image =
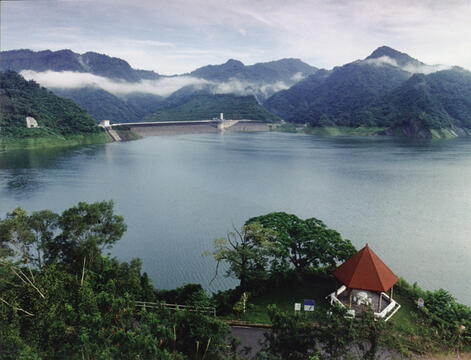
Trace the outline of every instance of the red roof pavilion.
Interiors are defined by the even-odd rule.
[[[333,273],[343,284],[349,288],[387,292],[399,279],[369,247],[367,243],[367,245],[337,268]]]

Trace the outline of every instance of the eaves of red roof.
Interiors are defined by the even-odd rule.
[[[398,278],[376,254],[371,250],[367,244],[364,248],[359,251],[336,269],[333,273],[343,284],[349,288],[377,291],[388,291],[398,280]]]

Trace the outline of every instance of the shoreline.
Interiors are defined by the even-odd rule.
[[[0,138],[0,151],[21,150],[38,149],[58,147],[65,147],[81,145],[85,145],[107,143],[112,141],[111,137],[105,132],[95,132],[97,133],[83,134],[79,134],[60,136],[62,135],[43,137],[17,138],[7,137]]]

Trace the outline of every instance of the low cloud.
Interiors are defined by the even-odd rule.
[[[59,72],[52,71],[38,72],[30,70],[24,70],[19,73],[26,79],[35,81],[46,88],[73,89],[88,87],[100,88],[117,96],[124,96],[131,93],[147,93],[165,97],[168,96],[182,87],[191,85],[196,86],[201,86],[211,83],[206,80],[189,76],[165,77],[155,80],[142,80],[138,82],[134,82],[118,81],[88,73],[73,72],[69,71]]]
[[[219,83],[214,83],[214,86],[212,88],[212,92],[216,94],[234,94],[242,96],[249,95],[261,95],[265,98],[269,97],[276,92],[282,90],[287,89],[291,86],[282,81],[271,83],[260,83],[245,81],[233,78],[229,79],[231,80],[225,82]]]
[[[390,65],[401,68],[403,70],[415,74],[415,73],[430,74],[439,71],[451,69],[451,66],[441,65],[436,65],[416,64],[410,63],[404,66],[399,66],[396,60],[387,56],[383,56],[381,57],[364,60],[364,63],[371,64],[378,66]]]
[[[302,72],[298,72],[294,74],[291,78],[291,80],[298,82],[299,81],[304,79],[305,77],[305,76]]]
[[[288,89],[290,85],[282,81],[271,83],[265,83],[245,81],[234,78],[224,82],[216,82],[190,76],[183,76],[165,77],[155,80],[142,80],[138,82],[130,82],[114,80],[88,73],[75,72],[69,71],[60,72],[52,71],[38,72],[31,70],[24,70],[19,73],[27,80],[33,80],[45,87],[51,89],[77,89],[87,87],[99,88],[118,96],[125,96],[131,93],[147,93],[166,97],[170,95],[174,92],[186,86],[191,86],[196,89],[206,87],[212,94],[233,94],[241,96],[252,95],[259,97],[267,98],[276,92],[281,90]]]

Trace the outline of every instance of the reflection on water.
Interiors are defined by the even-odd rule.
[[[35,192],[43,191],[48,182],[45,173],[52,173],[56,170],[61,170],[70,173],[72,169],[66,169],[69,165],[67,160],[73,157],[81,156],[92,157],[96,156],[97,152],[103,151],[103,147],[91,146],[89,147],[55,148],[41,149],[18,150],[5,152],[0,152],[0,182],[8,193],[16,197],[26,199]]]
[[[234,224],[239,227],[250,217],[273,211],[286,211],[304,218],[317,217],[352,241],[358,248],[368,242],[396,273],[427,288],[445,288],[450,290],[462,301],[471,304],[471,240],[471,182],[471,140],[464,138],[442,141],[395,139],[384,137],[340,137],[334,138],[280,133],[230,134],[203,134],[151,137],[139,141],[63,149],[53,149],[0,153],[0,216],[20,205],[29,210],[50,209],[60,211],[78,202],[114,199],[117,212],[125,217],[129,230],[113,250],[113,254],[125,260],[135,257],[143,258],[144,267],[158,287],[169,288],[188,282],[200,282],[207,287],[215,268],[211,259],[199,256],[203,251],[211,248],[213,239],[223,236]],[[233,286],[234,282],[220,277],[211,289]]]

